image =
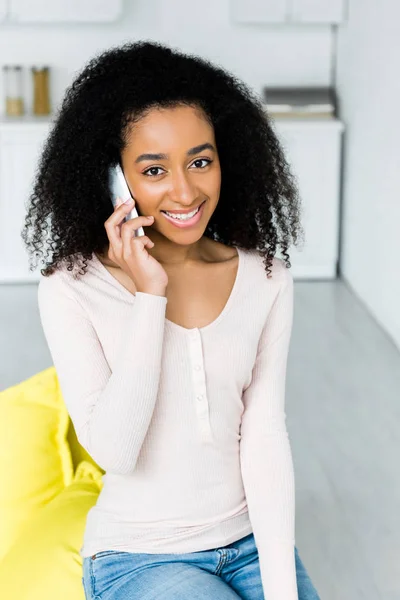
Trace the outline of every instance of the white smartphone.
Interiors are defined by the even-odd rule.
[[[116,166],[109,168],[109,188],[110,190],[112,203],[115,209],[118,196],[124,201],[132,197],[121,167],[118,163]],[[135,205],[132,210],[124,217],[124,222],[139,216]],[[133,232],[135,237],[146,235],[142,227],[140,227]]]

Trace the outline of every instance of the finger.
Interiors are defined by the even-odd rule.
[[[140,215],[122,223],[121,230],[129,229],[131,233],[130,234],[131,237],[134,237],[134,232],[142,226],[151,226],[154,221],[154,217],[150,215],[145,216]]]
[[[121,252],[122,247],[121,232],[121,224],[124,217],[124,214],[128,212],[127,206],[120,197],[117,197],[115,206],[114,207],[114,211],[106,221],[104,225],[111,245],[113,249],[116,254]]]
[[[124,230],[126,231],[122,233],[122,255],[123,259],[127,261],[133,256],[139,257],[143,255],[147,254],[145,247],[147,246],[151,247],[152,243],[150,239],[146,236],[136,236],[132,237],[127,229]]]
[[[104,225],[108,236],[111,243],[112,239],[115,245],[115,249],[119,251],[121,247],[121,232],[122,222],[124,218],[132,209],[133,203],[128,204],[123,201],[120,197],[117,197],[116,204],[114,211],[106,221]]]
[[[121,223],[124,217],[131,211],[132,211],[135,204],[135,201],[128,202],[121,200],[119,197],[116,202],[115,211],[109,216],[109,221]]]
[[[123,251],[125,251],[129,254],[131,245],[131,241],[139,240],[144,243],[144,236],[138,236],[134,233],[141,225],[142,227],[151,225],[153,221],[153,218],[149,218],[145,216],[140,216],[135,218],[124,223],[121,228],[121,236],[123,248]],[[143,246],[139,243],[139,249],[143,249]]]
[[[122,202],[122,199],[119,197],[117,197],[116,200],[116,202],[114,207],[114,211],[118,209]]]

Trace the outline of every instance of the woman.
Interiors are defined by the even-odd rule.
[[[319,598],[294,547],[294,474],[284,410],[286,364],[292,324],[293,288],[288,249],[301,233],[298,197],[277,139],[259,101],[241,81],[207,61],[175,51],[160,44],[141,41],[110,50],[91,60],[68,90],[40,161],[23,236],[28,248],[43,254],[44,235],[50,226],[51,259],[42,273],[38,294],[41,319],[65,402],[81,444],[105,472],[104,485],[96,505],[88,512],[82,554],[85,598],[120,599],[179,599],[314,600]],[[135,203],[112,206],[108,186],[108,168],[120,162]],[[135,205],[140,216],[124,220]],[[28,229],[34,225],[33,237],[28,241]],[[274,256],[280,247],[284,259]],[[134,234],[142,226],[145,236]]]

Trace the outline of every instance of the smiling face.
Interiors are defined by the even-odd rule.
[[[145,232],[154,241],[162,239],[181,245],[193,244],[202,237],[208,222],[218,203],[221,184],[221,175],[219,159],[213,129],[203,113],[198,109],[187,106],[181,106],[174,108],[154,108],[136,123],[132,125],[126,146],[122,153],[122,166],[128,185],[135,200],[139,215],[154,215],[154,223],[149,227],[145,227]],[[177,220],[167,216],[163,211],[171,211],[175,213],[188,213],[200,207],[200,211],[189,220]]]

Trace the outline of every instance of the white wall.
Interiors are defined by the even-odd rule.
[[[331,59],[331,28],[327,26],[275,26],[234,24],[231,19],[229,0],[203,0],[195,2],[180,0],[126,0],[124,18],[114,24],[78,25],[0,25],[0,64],[47,65],[51,67],[51,92],[54,107],[61,100],[65,87],[70,84],[74,75],[91,56],[111,46],[137,39],[149,39],[167,43],[184,51],[199,54],[220,64],[240,77],[259,93],[264,84],[291,84],[324,85],[329,83]],[[31,77],[29,71],[26,75],[26,85],[27,111],[31,112],[32,100]],[[1,81],[0,100],[4,97]],[[4,115],[4,104],[3,100],[0,113]]]
[[[343,276],[396,343],[400,347],[400,131],[400,38],[399,34],[400,4],[397,0],[350,0],[349,23],[340,29],[338,44],[337,82],[342,109],[341,116],[346,125],[345,142],[343,216],[341,267]]]

